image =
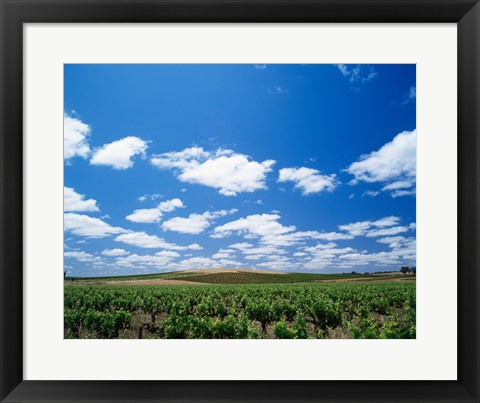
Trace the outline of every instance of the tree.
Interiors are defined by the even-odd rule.
[[[411,273],[415,276],[416,276],[416,266],[413,266],[410,270]]]
[[[405,275],[410,272],[410,270],[408,266],[402,266],[400,270],[400,272],[404,274]]]

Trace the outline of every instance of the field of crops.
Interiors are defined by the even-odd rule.
[[[166,338],[183,339],[224,338],[228,339],[265,338],[416,338],[416,302],[415,281],[398,282],[366,282],[278,284],[171,286],[132,286],[66,285],[64,299],[64,338]]]
[[[302,283],[342,280],[353,279],[351,280],[373,281],[395,279],[405,277],[399,273],[373,274],[329,274],[307,273],[288,273],[262,272],[251,270],[237,270],[233,269],[229,270],[222,270],[196,271],[184,271],[165,273],[128,276],[81,278],[68,278],[65,280],[70,281],[74,280],[83,284],[93,283],[98,284],[113,282],[129,282],[139,280],[179,280],[197,283],[220,284],[251,284]]]

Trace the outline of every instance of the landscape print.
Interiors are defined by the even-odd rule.
[[[416,65],[312,64],[68,64],[64,65],[64,338],[71,339],[404,339],[416,338]]]

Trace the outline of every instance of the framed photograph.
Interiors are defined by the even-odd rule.
[[[196,1],[44,1],[28,2],[0,0],[1,10],[1,289],[1,401],[417,401],[479,402],[479,275],[478,271],[480,6],[477,1],[364,2]]]

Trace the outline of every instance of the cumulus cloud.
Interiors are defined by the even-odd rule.
[[[229,248],[236,249],[242,252],[246,259],[252,260],[256,260],[264,258],[270,259],[273,255],[282,255],[288,252],[282,249],[275,245],[261,245],[256,247],[249,243],[237,243],[229,246]]]
[[[177,268],[181,270],[194,269],[208,268],[217,267],[220,265],[217,261],[210,258],[200,257],[191,257],[193,258],[186,259],[179,262]]]
[[[318,233],[312,236],[313,239],[320,239],[329,241],[338,240],[346,240],[353,239],[353,235],[352,235],[348,233],[329,232],[327,233]]]
[[[335,243],[330,243],[328,244],[318,244],[312,247],[303,248],[306,253],[310,254],[310,258],[306,262],[304,267],[307,269],[322,269],[330,267],[334,264],[335,260],[340,256],[353,251],[352,247],[338,248]]]
[[[264,246],[269,246],[277,248],[290,246],[312,240],[344,240],[353,239],[353,235],[349,233],[308,231],[296,231],[296,226],[285,226],[279,222],[280,215],[276,214],[258,214],[251,215],[215,228],[211,237],[214,238],[223,238],[234,234],[242,236],[247,239],[259,238],[260,243]],[[229,246],[232,248],[237,248],[243,250],[250,249],[253,245],[246,243],[240,243]],[[257,251],[256,254],[261,253]]]
[[[64,230],[78,236],[90,238],[101,238],[117,234],[127,232],[123,228],[111,226],[100,219],[91,217],[86,215],[71,213],[66,213],[64,216]]]
[[[147,266],[152,267],[163,268],[171,262],[173,258],[180,256],[177,252],[162,253],[166,251],[162,251],[153,255],[143,255],[133,254],[127,257],[118,258],[115,262],[115,264],[120,266],[127,267],[132,267],[137,268],[140,266]]]
[[[392,243],[392,249],[389,251],[370,253],[363,251],[355,251],[343,255],[338,258],[342,263],[352,267],[361,266],[367,266],[388,267],[395,266],[399,267],[403,265],[411,266],[416,264],[416,242],[414,238],[408,238],[401,242]]]
[[[256,70],[265,70],[267,67],[267,65],[265,64],[255,64],[254,67]]]
[[[102,254],[108,256],[122,256],[128,254],[128,252],[123,249],[116,248],[114,249],[106,249],[102,251]]]
[[[230,259],[235,256],[235,251],[231,249],[220,249],[218,252],[213,255],[212,254],[212,258],[217,259]]]
[[[145,152],[148,147],[147,142],[137,137],[129,136],[105,145],[96,150],[90,160],[90,164],[95,165],[104,165],[113,167],[114,169],[121,170],[127,169],[132,167],[134,163],[132,159],[135,155],[145,156]]]
[[[99,211],[96,200],[92,199],[85,200],[85,196],[80,194],[76,193],[74,189],[68,187],[64,187],[64,212],[95,212]]]
[[[64,116],[64,159],[66,160],[78,156],[84,158],[88,158],[90,151],[88,143],[88,137],[91,132],[90,126],[80,120],[65,113]]]
[[[235,233],[252,237],[258,237],[272,235],[279,235],[296,230],[294,226],[284,226],[277,221],[281,218],[278,214],[256,214],[254,215],[250,215],[244,218],[219,226],[214,229],[214,233],[212,237],[221,238],[228,236]]]
[[[173,258],[178,257],[180,257],[180,254],[176,252],[172,251],[161,251],[156,253],[156,256],[161,256]]]
[[[172,243],[170,243],[161,238],[154,235],[149,235],[144,232],[127,232],[129,233],[122,234],[116,237],[115,241],[124,243],[142,248],[160,249],[173,250],[185,250],[189,249],[194,250],[203,249],[200,245],[196,244],[192,244],[187,246],[182,246]]]
[[[379,229],[376,229],[368,231],[366,235],[367,237],[388,236],[396,235],[400,233],[406,232],[409,230],[408,227],[402,226],[397,226],[393,227]]]
[[[351,164],[346,170],[355,177],[352,183],[363,182],[371,183],[378,182],[384,184],[382,191],[388,192],[394,197],[415,194],[416,178],[416,130],[401,132],[390,142],[381,147],[379,150],[366,155],[362,155],[359,160]]]
[[[331,175],[322,175],[319,170],[303,167],[299,168],[284,168],[279,171],[279,177],[278,182],[285,182],[290,181],[295,183],[294,187],[301,190],[304,196],[324,191],[331,191],[335,188],[336,184],[335,174]]]
[[[396,216],[388,216],[372,222],[372,226],[379,227],[390,227],[398,224],[400,220],[400,218]]]
[[[377,242],[385,244],[388,244],[390,248],[395,248],[399,246],[405,241],[407,240],[405,237],[401,236],[389,236],[391,237],[386,237],[378,239],[377,238]]]
[[[87,253],[83,251],[73,251],[71,252],[64,252],[64,257],[71,258],[73,258],[81,262],[90,262],[96,259],[100,259],[102,258],[97,258],[93,255],[89,253]]]
[[[347,232],[351,235],[355,237],[364,235],[366,232],[371,226],[371,221],[363,221],[361,222],[357,222],[348,224],[340,225],[339,224],[339,229]]]
[[[416,247],[414,238],[407,238],[400,236],[395,237],[387,237],[376,240],[381,243],[388,244],[390,250],[378,252],[370,252],[366,250],[357,250],[350,247],[340,248],[335,243],[323,244],[318,244],[312,247],[301,247],[299,252],[294,254],[300,262],[302,268],[315,270],[336,268],[341,269],[369,266],[373,268],[390,269],[395,266],[399,267],[403,265],[416,265]]]
[[[162,228],[165,230],[173,231],[181,233],[198,234],[202,232],[211,225],[214,219],[230,214],[234,213],[238,210],[233,209],[229,211],[223,210],[211,212],[207,211],[202,214],[190,214],[187,218],[179,217],[175,217],[163,223]]]
[[[185,207],[183,203],[180,199],[176,198],[171,200],[159,203],[158,207],[147,209],[139,209],[135,210],[132,214],[126,216],[125,218],[130,221],[138,223],[158,223],[163,215],[164,212],[170,212],[177,208],[181,208]]]
[[[125,218],[126,220],[138,223],[158,223],[162,216],[162,212],[157,208],[151,208],[149,209],[136,209],[133,213],[126,216]]]
[[[270,256],[268,262],[263,262],[256,265],[257,266],[261,268],[265,268],[265,269],[281,271],[283,270],[287,271],[292,270],[292,261],[288,257],[281,255],[272,255],[274,256]]]
[[[392,227],[397,225],[400,221],[400,218],[396,216],[387,216],[380,219],[373,221],[365,221],[357,222],[341,225],[339,225],[339,229],[346,232],[354,237],[359,236],[381,236],[381,232],[379,232],[380,235],[372,235],[377,233],[376,231],[384,231],[384,228]],[[371,235],[367,235],[369,232]]]
[[[154,235],[149,235],[143,232],[131,232],[124,234],[120,235],[115,238],[115,241],[121,242],[143,248],[151,248],[174,249],[181,249],[181,247],[177,245],[170,243],[166,242],[165,240]]]
[[[151,164],[161,169],[176,169],[178,180],[185,182],[199,184],[217,189],[221,195],[234,196],[242,192],[251,192],[261,189],[266,189],[265,179],[275,161],[270,160],[259,162],[253,160],[247,155],[239,154],[229,150],[219,148],[214,152],[209,152],[200,147],[191,147],[179,152],[172,152],[156,155],[151,158]]]

